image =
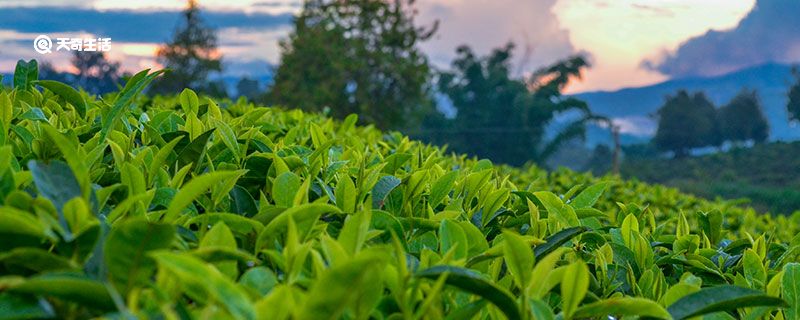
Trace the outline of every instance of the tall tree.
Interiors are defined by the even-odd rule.
[[[694,148],[719,145],[720,141],[716,111],[713,105],[701,91],[691,95],[683,89],[673,96],[668,96],[665,103],[658,111],[659,120],[654,142],[657,148],[662,151],[672,151],[676,158],[688,155],[689,151]]]
[[[570,80],[580,76],[580,71],[588,65],[581,57],[573,57],[536,72],[530,79],[514,78],[511,74],[511,60],[514,44],[509,44],[484,57],[477,57],[469,47],[464,46],[457,48],[457,56],[452,65],[452,70],[439,74],[438,89],[449,97],[456,111],[456,118],[441,128],[429,128],[428,131],[436,132],[433,140],[450,144],[457,151],[488,158],[495,161],[518,165],[532,160],[541,163],[564,142],[584,135],[584,122],[592,117],[587,105],[582,101],[562,96],[563,89]],[[566,125],[555,139],[545,142],[545,130],[557,115],[570,111],[577,111],[583,116],[579,121]]]
[[[788,99],[787,108],[789,115],[789,121],[793,120],[800,121],[800,69],[796,66],[792,68],[792,73],[795,79],[795,83],[790,87],[788,94]]]
[[[382,128],[400,128],[414,123],[421,110],[430,106],[430,93],[428,83],[430,71],[427,59],[419,50],[418,44],[431,37],[436,28],[420,28],[414,24],[413,0],[310,0],[305,2],[302,12],[294,18],[294,30],[287,40],[280,43],[282,53],[281,60],[270,95],[271,102],[316,111],[329,110],[334,117],[342,118],[352,113],[359,113],[359,119]]]
[[[757,143],[765,141],[769,135],[769,125],[766,118],[763,113],[761,104],[756,91],[743,90],[736,96],[719,110],[719,121],[722,128],[724,139],[735,143],[749,141],[753,141]]]
[[[258,80],[252,79],[244,75],[238,82],[236,88],[238,97],[245,97],[251,100],[255,99],[259,94],[259,84]]]
[[[72,60],[72,64],[77,70],[75,84],[88,92],[95,94],[101,94],[111,92],[116,90],[121,77],[119,70],[121,65],[117,62],[112,62],[106,59],[104,52],[83,52],[75,51]]]
[[[218,87],[207,84],[207,78],[212,72],[222,72],[221,55],[217,49],[217,41],[215,30],[206,25],[200,15],[200,8],[195,0],[189,0],[186,8],[182,13],[182,20],[175,32],[171,41],[158,49],[157,58],[160,63],[171,71],[155,81],[151,90],[157,93],[170,94],[177,93],[186,87],[199,91],[219,91]]]
[[[706,133],[703,138],[702,146],[721,147],[725,139],[723,133],[717,108],[703,92],[696,92],[692,97],[692,101],[696,112],[698,112],[700,118],[710,121],[710,123]]]

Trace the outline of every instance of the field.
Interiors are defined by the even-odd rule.
[[[761,212],[770,212],[774,214],[790,214],[800,209],[800,172],[796,169],[800,164],[800,142],[771,142],[773,143],[758,144],[750,148],[735,148],[729,151],[694,157],[675,159],[640,159],[626,160],[621,167],[622,177],[635,177],[643,181],[676,187],[683,191],[709,198],[721,197],[726,199],[745,198],[750,200],[749,204]]]
[[[0,318],[285,319],[570,319],[635,317],[669,319],[800,319],[800,216],[770,216],[726,202],[704,200],[662,186],[600,178],[565,170],[548,172],[535,167],[513,168],[449,153],[440,148],[412,141],[400,134],[358,125],[354,115],[341,122],[296,110],[257,106],[244,101],[212,101],[187,89],[177,96],[149,98],[139,93],[159,74],[145,71],[133,76],[121,91],[96,100],[59,82],[37,81],[35,66],[22,64],[14,77],[15,88],[0,91]]]

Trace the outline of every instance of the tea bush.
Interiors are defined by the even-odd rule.
[[[356,125],[356,115],[339,122],[315,114],[256,106],[243,101],[212,101],[186,89],[177,98],[148,98],[138,94],[160,73],[144,71],[133,76],[119,92],[96,100],[61,83],[37,80],[36,64],[20,62],[14,76],[14,89],[0,91],[0,318],[285,319],[543,319],[619,318],[800,319],[800,217],[771,217],[731,203],[702,200],[668,188],[565,171],[546,172],[535,167],[512,168],[462,156],[391,133]]]

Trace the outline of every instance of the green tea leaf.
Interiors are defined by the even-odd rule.
[[[630,316],[649,317],[661,319],[671,319],[671,315],[660,305],[654,301],[642,298],[624,297],[604,300],[582,306],[573,313],[573,317],[578,318],[605,318],[609,316],[616,318],[620,316]]]
[[[310,289],[307,301],[303,307],[299,309],[298,319],[340,319],[347,308],[354,310],[360,318],[367,319],[374,306],[378,303],[383,286],[381,278],[381,272],[383,268],[383,259],[375,255],[362,255],[346,263],[328,269]]]
[[[784,266],[783,271],[784,273],[782,279],[782,295],[788,304],[788,308],[785,309],[786,317],[788,319],[796,319],[800,318],[800,263],[789,263]]]
[[[551,275],[554,271],[558,262],[561,258],[570,249],[564,248],[557,248],[552,252],[541,257],[534,267],[530,275],[530,279],[534,279],[537,281],[531,281],[526,289],[532,298],[541,298],[553,288],[546,286],[547,282],[540,280],[547,279],[552,279]]]
[[[87,278],[81,275],[66,273],[51,273],[38,275],[27,279],[19,285],[13,286],[10,290],[14,292],[40,295],[77,303],[89,308],[107,311],[113,310],[115,306],[105,286],[101,282]]]
[[[339,179],[334,192],[337,207],[338,207],[344,212],[354,212],[356,209],[356,201],[358,194],[355,185],[351,179],[348,175],[342,175]]]
[[[449,219],[441,221],[439,229],[440,253],[443,255],[452,250],[454,250],[454,258],[459,259],[463,259],[467,257],[469,246],[467,237],[461,226],[457,223]]]
[[[36,84],[60,96],[66,101],[74,106],[80,117],[85,117],[88,106],[86,102],[79,92],[70,86],[57,81],[47,80],[38,80]]]
[[[3,134],[5,134],[5,130],[11,127],[11,125],[13,118],[13,111],[14,111],[12,103],[8,95],[5,91],[0,88],[0,124],[2,124],[4,129]]]
[[[387,195],[396,187],[401,184],[401,180],[393,176],[382,176],[375,185],[372,190],[372,202],[373,209],[378,209],[382,207]]]
[[[150,254],[156,261],[159,267],[167,270],[183,282],[190,283],[196,286],[205,288],[212,298],[214,300],[220,303],[234,318],[241,319],[256,319],[255,308],[249,299],[245,291],[230,280],[223,276],[217,269],[198,259],[190,255],[162,251],[160,252],[154,252]]]
[[[298,192],[301,186],[301,182],[299,176],[290,171],[288,171],[277,176],[273,183],[272,190],[272,196],[277,206],[287,208],[292,206],[294,199]]]
[[[0,319],[4,320],[19,319],[37,319],[54,318],[56,315],[52,305],[42,298],[36,298],[29,295],[16,294],[7,292],[2,292],[0,295]]]
[[[598,200],[608,186],[608,182],[603,182],[592,185],[584,190],[573,199],[570,203],[576,209],[592,207]]]
[[[196,94],[193,90],[186,88],[180,93],[179,97],[181,106],[185,113],[191,113],[198,114],[199,108],[199,100]]]
[[[13,80],[14,88],[18,90],[25,90],[31,87],[33,82],[38,79],[38,65],[37,60],[33,59],[26,63],[24,60],[19,60],[16,65]]]
[[[175,238],[175,227],[170,225],[150,223],[144,220],[134,219],[119,223],[110,232],[104,246],[104,257],[110,280],[121,293],[126,293],[135,287],[146,285],[156,268],[155,261],[148,256],[149,252],[169,248]]]
[[[124,112],[132,102],[135,97],[151,82],[159,75],[163,73],[163,70],[149,73],[149,69],[142,71],[131,77],[121,92],[119,92],[109,113],[103,118],[99,140],[104,143],[108,134],[117,123]]]
[[[513,320],[521,319],[521,315],[514,299],[509,292],[497,286],[478,273],[472,270],[453,266],[435,266],[416,273],[415,277],[425,278],[435,280],[446,274],[446,284],[456,287],[462,290],[478,296],[492,303],[505,314],[508,319]]]
[[[242,186],[236,185],[229,193],[232,200],[231,203],[231,212],[236,213],[240,215],[247,216],[251,216],[255,215],[258,211],[258,207],[252,195]]]
[[[569,241],[574,237],[580,234],[589,230],[588,228],[584,227],[575,227],[562,230],[556,233],[545,239],[546,243],[536,246],[534,249],[534,253],[536,258],[538,259],[549,254]]]
[[[228,179],[239,176],[244,172],[238,171],[218,171],[202,175],[191,180],[180,189],[171,202],[163,219],[164,221],[169,222],[174,221],[182,211],[192,203],[197,197],[206,192],[219,182]]]
[[[431,187],[431,190],[429,198],[429,204],[432,208],[436,208],[443,200],[446,195],[452,190],[454,183],[458,175],[458,171],[452,171],[440,177],[435,181]]]
[[[561,199],[553,193],[545,191],[541,191],[533,193],[541,202],[545,207],[549,215],[554,218],[565,227],[576,227],[581,225],[574,210],[571,206],[565,205]]]
[[[742,308],[765,306],[779,307],[786,306],[786,302],[779,298],[765,295],[763,292],[751,289],[736,286],[726,285],[704,288],[699,291],[685,296],[668,307],[668,310],[674,319],[685,319],[721,311],[727,311]]]
[[[586,294],[589,286],[589,272],[588,268],[584,262],[579,260],[569,265],[565,271],[568,276],[564,277],[561,284],[561,289],[562,309],[566,319],[571,319],[574,313]]]
[[[341,211],[338,208],[327,204],[318,204],[312,203],[293,207],[286,210],[268,223],[260,233],[256,242],[256,250],[260,250],[267,245],[271,245],[273,240],[285,232],[288,225],[289,217],[293,220],[301,234],[302,240],[323,213],[337,213]]]
[[[505,231],[503,234],[503,247],[504,257],[507,266],[520,288],[526,288],[529,284],[531,273],[534,266],[534,255],[530,247],[522,237],[512,232]]]

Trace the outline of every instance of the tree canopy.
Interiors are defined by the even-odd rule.
[[[667,97],[665,103],[657,112],[659,118],[657,131],[653,141],[658,149],[662,151],[672,151],[677,158],[688,155],[689,151],[694,148],[720,145],[721,141],[718,123],[716,117],[716,110],[704,93],[698,92],[691,95],[682,89],[674,95]]]
[[[738,142],[753,141],[758,143],[763,142],[769,137],[769,125],[763,113],[761,103],[755,90],[743,90],[727,104],[719,109],[719,115],[720,125],[722,129],[723,136],[726,141]]]
[[[787,107],[789,115],[789,120],[792,121],[793,120],[800,121],[800,70],[796,67],[792,69],[792,73],[795,79],[795,83],[790,87],[788,94],[788,100]]]
[[[207,93],[213,96],[221,96],[224,89],[219,83],[209,82],[207,77],[213,73],[222,71],[221,56],[217,49],[217,39],[215,30],[207,26],[200,15],[200,8],[195,0],[190,0],[187,7],[182,13],[182,21],[176,30],[172,39],[157,50],[157,60],[170,71],[154,82],[152,90],[156,93],[175,94],[185,88],[189,88]]]
[[[357,113],[362,121],[374,124],[382,128],[400,128],[414,124],[424,109],[431,107],[429,84],[430,68],[426,57],[418,48],[419,43],[431,37],[435,31],[435,25],[430,28],[419,27],[414,24],[413,0],[386,1],[382,0],[311,0],[305,2],[303,9],[294,19],[294,29],[287,40],[281,42],[281,64],[278,68],[269,98],[270,102],[316,111],[326,111],[338,118],[343,118],[352,113]]]
[[[431,140],[448,143],[454,150],[491,159],[500,162],[519,165],[531,160],[542,163],[563,142],[584,135],[584,123],[593,117],[584,102],[574,98],[566,98],[562,96],[563,89],[570,80],[580,76],[582,69],[588,66],[585,60],[578,56],[561,61],[540,70],[527,79],[511,75],[511,60],[514,44],[509,44],[494,50],[488,56],[479,57],[467,46],[459,47],[451,70],[440,73],[438,79],[438,91],[447,96],[456,112],[455,118],[438,121],[426,128]],[[555,138],[545,142],[545,131],[558,114],[566,113],[574,110],[580,116],[577,121],[566,124]]]

